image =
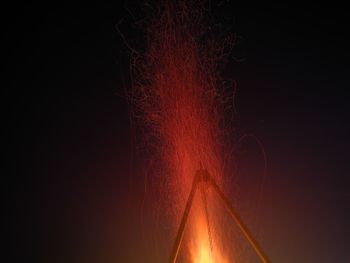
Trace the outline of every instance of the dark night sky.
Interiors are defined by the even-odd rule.
[[[8,59],[5,63],[10,72],[9,98],[5,98],[12,123],[9,137],[11,148],[9,152],[11,169],[11,213],[15,227],[10,232],[16,248],[14,254],[17,260],[67,262],[120,262],[119,251],[125,242],[117,239],[101,225],[112,226],[125,220],[120,211],[126,209],[131,199],[136,199],[140,178],[128,176],[130,130],[127,101],[123,96],[124,90],[129,88],[128,51],[116,29],[116,24],[123,20],[122,29],[132,45],[143,40],[133,26],[129,9],[137,14],[137,3],[111,6],[82,5],[78,6],[18,5],[9,9],[8,26],[3,34],[8,46],[5,51]],[[350,167],[349,152],[350,146],[349,101],[349,17],[344,7],[332,8],[271,7],[242,9],[229,2],[216,10],[216,16],[231,17],[230,24],[224,25],[243,37],[233,54],[246,58],[243,62],[229,62],[223,77],[236,79],[238,86],[236,105],[238,112],[236,127],[237,133],[254,133],[263,141],[269,161],[269,173],[265,187],[259,226],[265,247],[273,262],[348,262],[350,258]],[[241,185],[256,184],[253,177]],[[99,251],[86,255],[80,251]]]

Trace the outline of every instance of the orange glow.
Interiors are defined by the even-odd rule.
[[[222,122],[223,114],[223,100],[217,87],[219,80],[216,63],[217,57],[221,50],[212,42],[207,46],[197,43],[196,37],[202,30],[200,23],[193,24],[192,16],[198,16],[198,12],[191,12],[196,8],[187,6],[183,1],[166,1],[162,15],[154,23],[149,29],[148,44],[149,49],[144,58],[142,68],[136,73],[141,73],[141,78],[135,80],[138,94],[139,102],[147,130],[148,140],[156,150],[156,158],[160,168],[160,177],[165,180],[157,184],[161,188],[163,204],[171,219],[176,232],[196,171],[202,166],[208,169],[217,183],[222,186],[223,176],[223,168],[222,156],[224,147]],[[206,221],[198,199],[191,211],[191,219],[186,228],[189,237],[181,249],[185,258],[192,258],[193,262],[200,263],[225,262],[218,247],[223,241],[217,242],[211,251]],[[223,226],[217,225],[213,222],[212,228],[217,230]],[[220,217],[219,212],[212,211],[213,216]]]
[[[225,259],[219,249],[213,246],[212,250],[210,244],[207,225],[205,218],[201,217],[202,218],[198,218],[196,225],[195,223],[196,229],[196,238],[192,244],[190,248],[192,263],[228,263],[228,260]]]

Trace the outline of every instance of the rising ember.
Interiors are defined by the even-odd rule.
[[[223,182],[222,157],[224,145],[221,126],[223,113],[222,99],[218,88],[219,78],[217,72],[217,60],[216,55],[220,53],[220,49],[209,39],[205,39],[204,29],[202,25],[203,7],[201,3],[186,3],[186,1],[164,1],[160,14],[147,29],[148,48],[144,57],[136,59],[136,76],[135,84],[138,95],[138,105],[141,109],[144,126],[148,128],[148,142],[156,147],[156,153],[157,163],[160,163],[160,177],[164,178],[164,183],[161,187],[165,187],[166,196],[162,196],[162,201],[170,212],[173,229],[170,240],[174,239],[192,184],[195,174],[201,167],[205,167],[220,186]],[[211,202],[210,195],[206,199],[206,208],[200,195],[194,199],[186,229],[186,238],[180,252],[184,262],[206,263],[219,262],[224,262],[225,253],[220,247],[223,241],[218,239],[220,226],[217,220],[212,220],[209,228],[209,217],[220,217],[220,213]],[[210,215],[204,210],[210,208]]]

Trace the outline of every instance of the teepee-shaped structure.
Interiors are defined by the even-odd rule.
[[[176,262],[184,235],[184,231],[196,192],[201,184],[205,184],[213,188],[224,205],[231,217],[242,233],[251,246],[261,262],[266,263],[270,262],[265,254],[259,245],[243,222],[239,215],[230,203],[229,200],[216,183],[210,175],[207,170],[200,168],[202,169],[198,170],[194,178],[189,196],[187,200],[185,208],[180,224],[174,244],[169,263],[176,263]]]

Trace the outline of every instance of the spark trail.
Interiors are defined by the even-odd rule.
[[[217,63],[220,57],[221,47],[209,39],[205,39],[203,17],[203,6],[201,2],[191,1],[166,1],[161,3],[161,10],[160,14],[147,29],[147,51],[144,57],[136,59],[136,76],[135,85],[138,93],[137,102],[142,114],[143,123],[148,129],[148,141],[156,147],[156,157],[160,164],[160,172],[164,182],[163,186],[167,195],[161,198],[171,215],[174,227],[173,236],[180,220],[196,171],[202,166],[209,170],[212,176],[221,187],[224,181],[222,157],[224,148],[222,126],[222,119],[224,106],[219,86],[220,79],[217,70]],[[224,241],[220,231],[220,226],[217,220],[211,220],[210,230],[208,222],[211,218],[220,217],[220,213],[210,201],[210,191],[207,198],[200,197],[195,199],[189,222],[186,228],[187,236],[186,241],[182,248],[181,257],[186,262],[204,263],[227,262],[225,252],[221,249],[221,245]]]

